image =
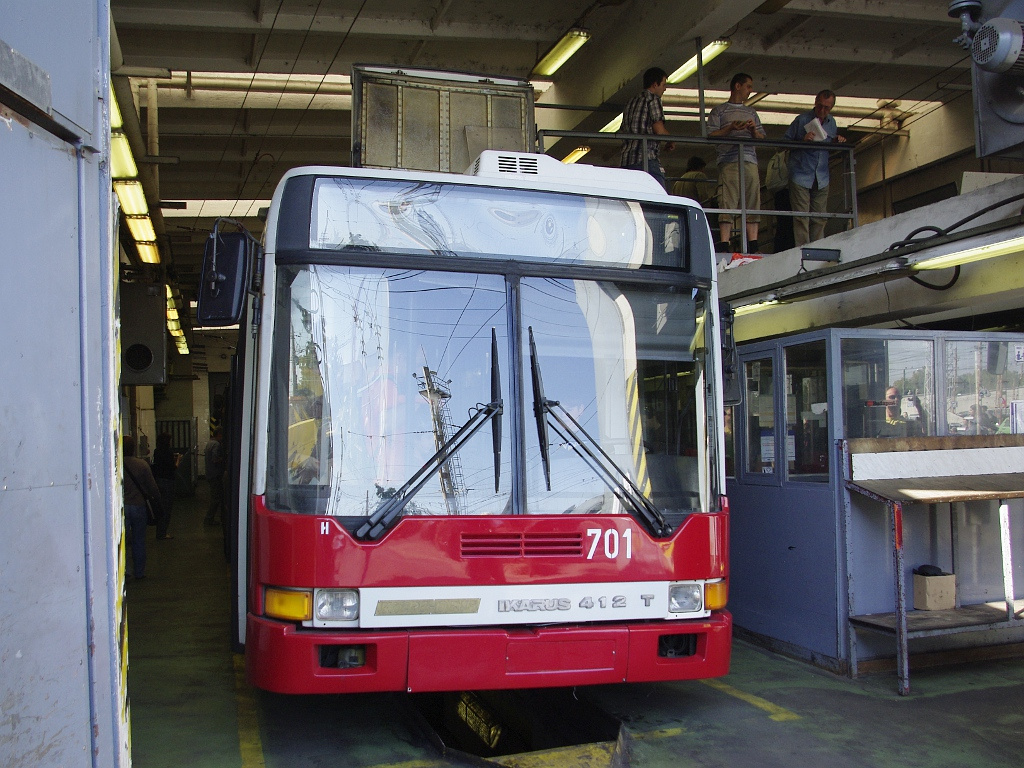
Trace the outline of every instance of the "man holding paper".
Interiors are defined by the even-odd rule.
[[[827,206],[829,178],[829,152],[823,149],[809,150],[793,149],[790,153],[788,165],[790,198],[793,211],[824,212]],[[816,95],[813,109],[798,116],[787,129],[784,138],[791,141],[824,142],[845,142],[845,138],[837,134],[837,124],[830,114],[835,105],[836,95],[830,90],[823,90]],[[794,217],[794,240],[797,247],[824,237],[826,218],[816,218]]]

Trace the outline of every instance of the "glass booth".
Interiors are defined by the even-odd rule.
[[[856,661],[894,656],[893,640],[851,630],[850,616],[894,611],[894,567],[884,504],[845,490],[839,449],[844,439],[960,435],[1024,434],[1024,334],[886,330],[826,329],[739,347],[745,382],[743,404],[725,409],[727,485],[731,508],[730,606],[738,635],[843,674],[856,670]],[[1001,599],[1004,584],[995,500],[907,506],[902,522],[906,577],[910,584],[912,569],[927,563],[948,570],[956,562],[959,599],[965,605]],[[1004,643],[1024,638],[1024,631],[1012,622],[1005,627],[967,635],[927,637],[914,642],[913,652],[962,646]],[[1024,585],[1024,501],[1009,501],[1014,584]]]

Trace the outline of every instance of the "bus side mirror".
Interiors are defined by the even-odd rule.
[[[197,307],[197,319],[201,326],[225,326],[238,324],[243,314],[250,273],[254,260],[256,243],[248,232],[220,232],[216,227],[206,242]]]
[[[743,398],[743,384],[741,372],[742,369],[735,340],[734,331],[735,312],[728,303],[720,302],[720,315],[722,319],[722,331],[721,336],[722,354],[723,390],[723,400],[725,406],[741,405]]]

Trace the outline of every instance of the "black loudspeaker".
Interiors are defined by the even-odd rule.
[[[165,288],[162,284],[122,283],[120,287],[120,317],[121,385],[150,385],[165,384],[167,379],[166,328],[166,299]]]

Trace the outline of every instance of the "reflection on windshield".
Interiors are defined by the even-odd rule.
[[[701,470],[708,458],[710,432],[703,426],[708,412],[704,391],[705,343],[696,335],[704,333],[703,296],[698,292],[573,280],[527,279],[522,284],[523,324],[533,328],[546,398],[559,404],[614,464],[619,486],[634,487],[664,514],[684,514],[707,502],[708,476]],[[546,446],[542,430],[527,433],[528,513],[631,513],[626,495],[609,486],[608,477],[574,447],[575,440],[553,434]]]
[[[365,516],[392,497],[483,404],[492,401],[492,330],[497,351],[507,347],[504,279],[498,276],[444,275],[412,271],[314,266],[279,270],[273,406],[268,494],[281,508],[346,516]],[[457,452],[405,506],[403,514],[497,514],[504,508],[508,494],[507,481],[495,492],[492,445],[483,432],[472,436],[473,449]],[[510,450],[499,451],[507,465]],[[511,475],[506,465],[501,476]]]
[[[591,263],[633,268],[652,265],[674,268],[684,267],[682,222],[678,209],[664,209],[629,201],[534,191],[351,178],[321,178],[316,181],[310,228],[310,249],[374,251],[439,256],[467,256],[565,263]]]
[[[706,382],[705,293],[691,288],[547,278],[520,279],[518,314],[509,313],[504,276],[314,265],[279,268],[269,439],[268,502],[276,509],[367,519],[355,526],[360,537],[374,538],[402,515],[573,514],[626,513],[660,536],[690,511],[707,508],[713,491],[707,466],[718,466]],[[521,368],[509,365],[510,337],[522,340]],[[512,484],[525,477],[521,506],[512,509]],[[513,454],[526,464],[521,474],[512,470]]]

